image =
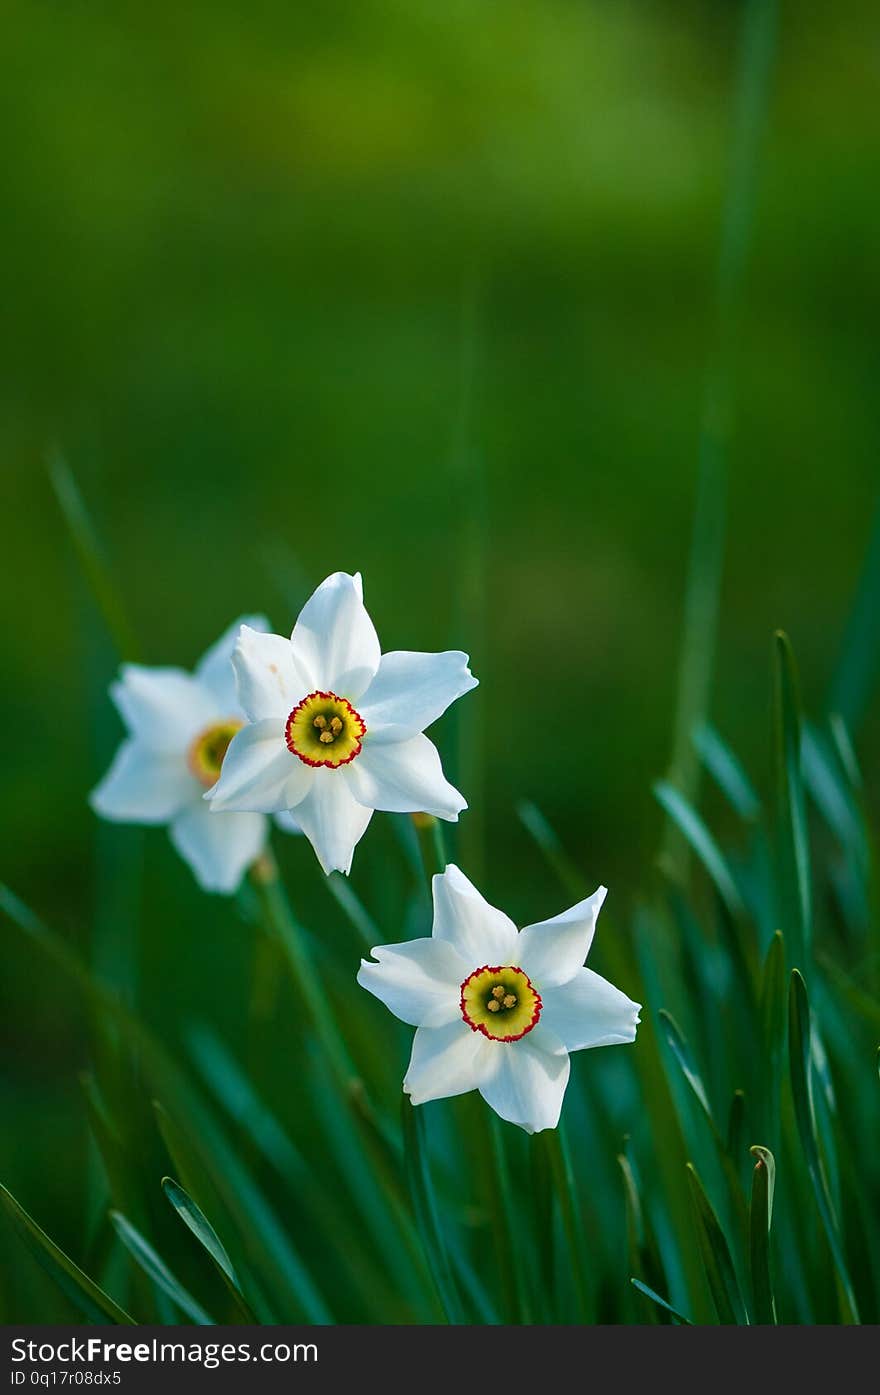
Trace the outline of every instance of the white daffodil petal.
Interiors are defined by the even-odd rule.
[[[201,787],[181,757],[151,750],[139,740],[125,740],[119,747],[108,772],[90,796],[91,807],[101,816],[111,821],[150,824],[161,824],[174,817],[184,805],[199,798]]]
[[[479,684],[468,669],[469,656],[459,650],[436,653],[394,651],[382,655],[376,675],[358,704],[372,742],[403,740],[423,731],[437,719],[451,703]]]
[[[541,992],[569,981],[583,964],[593,939],[598,914],[607,893],[606,888],[600,886],[593,895],[552,919],[526,926],[521,932],[519,940],[520,964]]]
[[[569,1051],[600,1046],[629,1043],[635,1040],[640,1006],[604,978],[587,968],[579,968],[572,979],[560,986],[544,991],[541,1023],[559,1037]]]
[[[274,820],[277,827],[284,832],[293,835],[303,836],[303,830],[297,818],[288,810],[283,810],[275,813]]]
[[[379,666],[381,651],[376,631],[363,603],[361,577],[339,572],[327,578],[315,591],[300,613],[290,638],[296,664],[310,676],[307,691],[326,690],[350,699],[357,699],[367,689]]]
[[[459,1020],[440,1027],[419,1026],[415,1034],[409,1066],[402,1087],[415,1105],[468,1092],[479,1087],[491,1068],[491,1056],[494,1044]]]
[[[277,718],[262,720],[242,728],[234,737],[225,755],[219,779],[206,796],[215,812],[219,810],[270,813],[297,806],[307,793],[314,779],[314,772],[289,751],[284,740],[284,722]]]
[[[346,776],[351,767],[344,767],[337,770],[318,770],[309,772],[313,777],[311,787],[307,795],[296,808],[296,817],[305,835],[309,838],[321,866],[327,875],[335,869],[347,874],[350,869],[354,849],[365,831],[373,812],[356,801],[351,792]]]
[[[238,702],[251,722],[274,718],[285,720],[296,705],[311,689],[310,679],[295,662],[292,647],[289,640],[281,636],[261,632],[245,624],[241,627],[232,657]]]
[[[429,938],[423,938],[401,944],[378,946],[370,951],[378,963],[362,960],[357,977],[359,983],[383,1002],[396,1017],[414,1026],[436,1027],[452,1021],[461,1022],[460,996],[462,983],[469,971],[450,943]]]
[[[522,1039],[508,1044],[494,1042],[490,1074],[479,1086],[483,1098],[502,1118],[521,1127],[529,1134],[557,1126],[570,1071],[570,1058],[561,1041],[546,1029],[543,1023]]]
[[[264,616],[248,616],[239,617],[206,652],[195,667],[195,675],[201,685],[211,693],[215,701],[217,713],[224,718],[238,715],[240,709],[232,660],[241,628],[244,625],[257,632],[268,631],[268,622]]]
[[[181,811],[171,822],[169,833],[174,847],[189,865],[203,889],[209,892],[231,894],[237,889],[246,870],[261,854],[266,843],[267,821],[263,815],[254,813],[230,813],[214,814],[205,802],[201,800]]]
[[[180,669],[125,664],[120,668],[121,680],[110,685],[111,696],[130,734],[152,750],[173,753],[184,753],[192,739],[220,716],[211,694],[192,676]]]
[[[463,797],[444,777],[438,751],[426,736],[420,734],[405,741],[372,745],[366,739],[362,751],[349,767],[352,790],[359,802],[370,808],[392,812],[426,812],[449,821],[456,821],[460,812],[468,806]]]
[[[450,863],[443,873],[434,876],[432,882],[434,912],[433,937],[451,943],[468,966],[468,972],[484,965],[504,965],[518,963],[518,937],[516,927],[505,913],[490,905],[456,865]]]

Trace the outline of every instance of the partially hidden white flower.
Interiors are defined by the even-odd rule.
[[[417,1028],[403,1088],[415,1104],[477,1090],[502,1118],[532,1133],[557,1126],[570,1068],[569,1053],[580,1049],[635,1041],[640,1005],[584,965],[607,889],[601,887],[590,897],[552,919],[518,930],[505,913],[491,906],[456,866],[433,878],[434,919],[432,937],[374,948],[375,963],[363,960],[357,980],[403,1021]]]
[[[235,690],[231,656],[243,621],[239,618],[205,654],[192,674],[178,668],[126,664],[109,691],[129,734],[118,749],[108,773],[92,793],[89,801],[96,813],[111,821],[142,824],[168,824],[171,840],[205,890],[230,894],[238,887],[245,869],[264,851],[269,825],[264,815],[248,812],[213,818],[202,800],[205,792],[218,778],[229,743],[244,721]],[[268,629],[268,622],[261,616],[244,617],[253,630]]]
[[[463,797],[444,777],[437,748],[422,732],[457,698],[477,685],[464,653],[381,652],[378,637],[363,603],[361,576],[338,572],[325,579],[303,608],[289,639],[243,626],[233,659],[240,702],[248,721],[231,742],[218,783],[206,796],[214,810],[275,812],[292,810],[325,872],[350,870],[353,853],[375,810],[428,813],[453,822],[467,805]]]

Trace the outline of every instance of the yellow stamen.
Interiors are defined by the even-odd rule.
[[[330,731],[322,730],[319,739],[321,743],[328,744],[332,744],[336,738],[334,736]]]
[[[515,994],[509,993],[502,998],[503,1007],[508,1010],[516,1006],[518,1000]]]
[[[331,717],[330,725],[330,729],[336,736],[343,730],[343,724],[341,720],[338,716]]]
[[[501,1010],[501,1006],[497,999],[492,999],[488,1000],[487,1006],[488,1010],[495,1013],[499,1012]]]
[[[492,991],[493,998],[500,1000],[505,997],[505,988],[501,985],[496,985]]]
[[[327,720],[323,715],[319,715],[314,718],[313,726],[321,731],[325,729],[327,725]]]

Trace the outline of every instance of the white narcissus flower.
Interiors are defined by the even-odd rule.
[[[296,820],[312,844],[325,873],[350,870],[353,853],[375,810],[428,813],[453,822],[467,805],[460,793],[445,779],[436,746],[422,733],[454,700],[477,685],[463,652],[425,653],[399,651],[382,654],[376,631],[363,603],[361,576],[338,572],[325,579],[299,614],[290,639],[243,626],[233,658],[240,702],[249,721],[231,742],[219,781],[206,796],[214,811],[295,811]]]
[[[557,1126],[570,1069],[569,1052],[586,1048],[634,1041],[640,1006],[606,980],[583,965],[593,938],[597,916],[606,894],[605,887],[553,919],[518,929],[504,913],[490,905],[456,866],[451,865],[433,879],[434,919],[432,937],[377,947],[371,952],[378,963],[363,961],[357,979],[400,1019],[417,1028],[403,1089],[415,1104],[477,1090],[502,1118],[532,1133]]]
[[[218,778],[229,743],[245,721],[237,699],[231,658],[242,622],[239,618],[207,652],[191,674],[178,668],[123,664],[120,680],[111,686],[111,696],[128,731],[106,775],[89,798],[96,813],[111,821],[142,824],[168,824],[171,840],[205,890],[229,894],[235,891],[247,867],[261,854],[267,840],[268,822],[258,813],[237,813],[214,819],[202,798]],[[269,629],[264,617],[244,617],[253,629]]]

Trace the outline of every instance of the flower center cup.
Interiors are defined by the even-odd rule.
[[[207,788],[211,788],[220,776],[223,761],[232,739],[245,723],[233,717],[210,725],[201,732],[191,743],[188,754],[188,765],[193,775]]]
[[[366,725],[358,713],[347,700],[331,692],[316,691],[301,701],[290,714],[287,720],[285,736],[288,749],[307,765],[335,769],[354,760],[362,750],[361,738],[366,734]]]
[[[507,1042],[519,1040],[537,1025],[542,1010],[542,1000],[526,973],[517,966],[484,966],[474,971],[462,984],[460,1004],[463,1020],[474,1030],[493,1040]]]

